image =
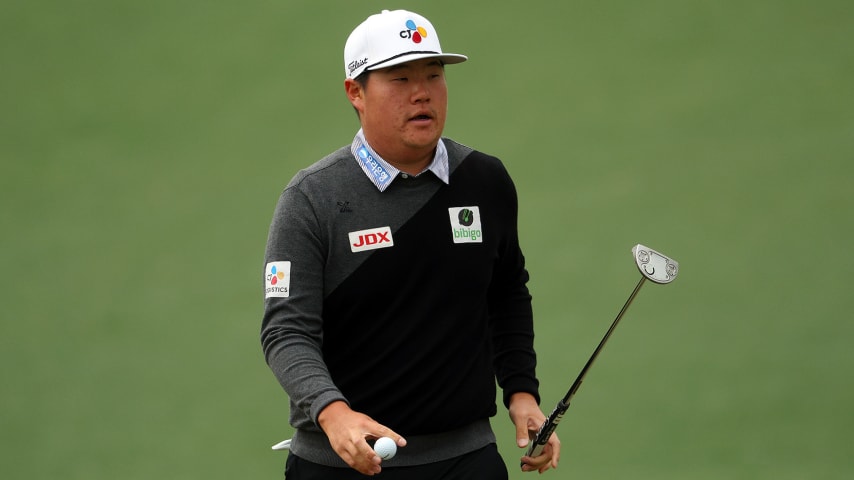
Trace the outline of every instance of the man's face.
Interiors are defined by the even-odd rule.
[[[352,95],[354,81],[347,86],[351,102],[359,112],[363,130],[369,143],[384,158],[393,163],[418,162],[431,155],[444,129],[447,107],[447,90],[443,65],[436,59],[422,59],[383,69],[371,71],[365,89],[358,89],[358,95]]]

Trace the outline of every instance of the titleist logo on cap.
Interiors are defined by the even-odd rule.
[[[350,62],[348,66],[349,71],[350,75],[355,70],[367,64],[368,63],[368,59],[367,57],[363,59]]]

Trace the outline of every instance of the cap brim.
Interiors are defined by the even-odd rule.
[[[445,64],[455,64],[465,62],[468,58],[467,56],[458,54],[446,53],[439,54],[435,53],[412,53],[391,58],[366,67],[365,67],[364,71],[378,70],[413,61],[429,58],[438,58]]]

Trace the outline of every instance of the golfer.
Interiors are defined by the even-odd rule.
[[[496,383],[516,431],[516,444],[523,449],[545,418],[539,406],[531,299],[526,284],[528,277],[517,233],[517,198],[514,184],[500,160],[442,136],[447,112],[446,65],[467,61],[464,55],[444,53],[433,25],[420,14],[399,10],[372,15],[352,31],[344,47],[345,92],[361,123],[351,143],[298,172],[282,192],[275,209],[266,246],[264,279],[265,301],[261,340],[266,361],[290,399],[290,422],[295,430],[285,468],[285,479],[356,479],[381,473],[384,479],[507,479],[508,471],[498,451],[489,419],[497,414]],[[540,457],[522,457],[523,471],[545,471],[558,465],[560,442],[553,435]],[[370,446],[379,437],[391,437],[398,446],[395,457],[383,461]]]

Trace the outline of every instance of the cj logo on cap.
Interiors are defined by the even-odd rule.
[[[425,28],[416,25],[416,23],[412,20],[407,20],[405,25],[407,29],[400,32],[400,38],[411,38],[413,42],[417,44],[421,42],[424,37],[427,37],[427,32]]]
[[[454,243],[482,243],[483,239],[480,214],[479,213],[479,207],[475,206],[467,207],[455,207],[449,208],[449,214],[452,233]]]

